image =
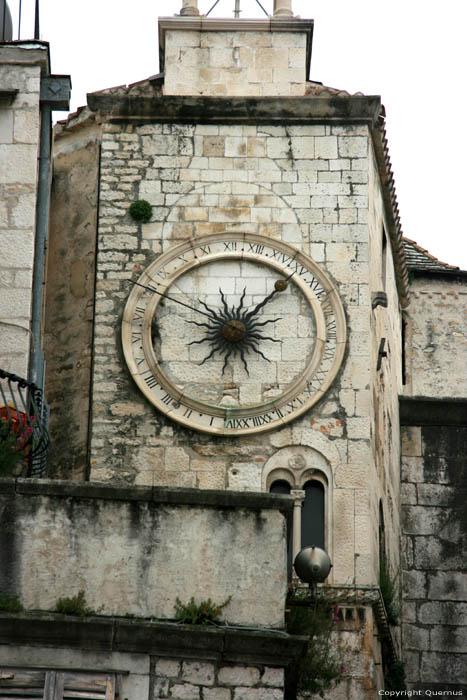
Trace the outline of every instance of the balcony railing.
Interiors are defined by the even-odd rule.
[[[48,422],[48,411],[44,400],[42,391],[34,384],[29,382],[22,378],[0,369],[0,474],[39,478],[45,477],[47,473],[47,454],[49,445]]]

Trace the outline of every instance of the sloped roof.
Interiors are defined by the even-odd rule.
[[[439,260],[425,249],[420,246],[414,241],[405,237],[403,240],[407,265],[410,270],[429,271],[451,271],[459,270],[459,267],[447,264]]]

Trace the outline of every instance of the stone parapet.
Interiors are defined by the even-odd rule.
[[[12,668],[12,675],[28,677],[28,668],[34,668],[37,683],[38,669],[54,671],[72,668],[75,678],[88,678],[90,670],[101,675],[101,681],[113,677],[119,697],[134,697],[140,700],[163,698],[218,700],[263,700],[282,700],[284,689],[284,672],[304,654],[307,638],[276,632],[226,627],[207,627],[115,618],[90,617],[86,619],[59,615],[10,614],[0,613],[0,663],[5,679]]]
[[[54,614],[0,613],[0,649],[2,644],[40,646],[44,645],[52,647],[153,655],[170,658],[181,656],[206,662],[215,662],[224,664],[279,665],[285,667],[302,654],[307,639],[282,632],[236,628],[229,626],[206,627],[194,625],[182,625],[168,622],[106,617],[90,617],[84,618]],[[228,674],[226,668],[223,675],[227,678]],[[239,683],[246,686],[251,683]]]
[[[232,597],[224,615],[232,624],[283,628],[286,587],[286,513],[292,509],[292,498],[262,494],[241,494],[199,490],[128,487],[64,482],[1,479],[0,504],[1,534],[0,561],[0,588],[19,595],[27,609],[53,610],[58,599],[84,590],[90,606],[104,613],[173,619],[176,598],[186,605],[193,596],[198,603],[210,597],[217,605]],[[235,555],[231,557],[233,541]]]

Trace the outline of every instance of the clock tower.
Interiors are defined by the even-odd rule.
[[[179,16],[159,18],[160,74],[135,85],[88,94],[88,108],[59,128],[56,159],[65,158],[70,137],[83,148],[99,146],[101,156],[82,166],[90,174],[79,187],[99,192],[99,206],[91,211],[97,227],[96,255],[81,298],[83,307],[93,306],[86,380],[55,395],[58,403],[74,391],[73,406],[82,406],[69,447],[75,447],[90,480],[124,486],[185,487],[202,490],[287,493],[294,497],[293,553],[316,543],[327,551],[334,565],[327,581],[345,613],[341,621],[356,630],[361,654],[345,683],[369,699],[382,684],[382,669],[396,652],[377,593],[380,567],[398,568],[399,498],[399,437],[398,394],[402,386],[401,314],[408,301],[407,280],[397,207],[384,130],[384,112],[379,97],[349,94],[309,80],[314,21],[295,17],[289,0],[275,0],[274,14],[263,19],[223,19],[200,16],[197,0],[184,0]],[[142,217],[131,215],[138,201]],[[53,341],[49,366],[54,372]]]

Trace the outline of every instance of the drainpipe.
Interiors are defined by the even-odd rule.
[[[43,391],[44,377],[44,358],[41,343],[42,315],[44,284],[44,274],[48,227],[49,215],[50,187],[51,107],[41,103],[40,136],[36,220],[36,229],[33,274],[31,325],[32,332],[29,371],[29,381],[33,382]]]
[[[50,186],[51,174],[51,122],[52,110],[61,110],[68,111],[71,88],[71,81],[69,76],[60,76],[46,75],[41,78],[40,97],[40,132],[37,199],[36,212],[36,228],[33,273],[32,303],[31,316],[31,337],[29,371],[29,380],[43,390],[44,382],[44,354],[41,346],[42,324],[42,314],[44,290],[45,265],[49,217]]]

